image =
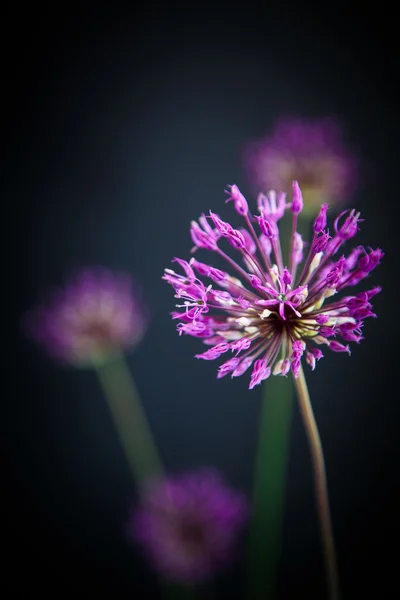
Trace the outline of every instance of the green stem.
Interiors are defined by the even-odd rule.
[[[295,382],[296,390],[299,404],[307,436],[309,441],[314,471],[315,487],[317,505],[320,523],[329,590],[329,600],[339,600],[339,583],[332,525],[331,520],[328,495],[325,466],[322,446],[312,407],[304,374],[301,365],[299,375]]]
[[[277,574],[281,549],[281,540],[286,472],[293,401],[293,387],[291,379],[276,376],[264,382],[259,428],[258,446],[255,465],[253,507],[249,544],[249,591],[246,597],[250,600],[272,600],[277,597]]]
[[[140,485],[146,477],[163,472],[162,463],[160,459],[144,412],[141,405],[139,394],[129,368],[122,353],[108,362],[94,365],[97,374],[106,397],[120,440],[136,482]]]

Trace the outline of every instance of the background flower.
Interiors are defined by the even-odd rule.
[[[226,486],[218,472],[210,469],[201,469],[197,471],[152,481],[142,495],[140,506],[134,510],[128,528],[128,534],[142,545],[157,570],[166,578],[181,583],[196,583],[207,579],[220,569],[231,562],[237,548],[237,536],[246,519],[247,505],[242,495]]]
[[[271,189],[289,192],[292,180],[297,180],[302,190],[304,201],[305,214],[317,212],[321,203],[339,204],[350,199],[356,185],[358,161],[350,152],[344,143],[342,130],[336,121],[329,118],[309,120],[304,118],[288,117],[278,121],[272,134],[249,144],[245,151],[244,160],[251,181],[256,189],[266,192]]]
[[[136,344],[141,340],[147,325],[147,316],[138,287],[127,274],[113,273],[105,268],[83,269],[64,286],[66,287],[53,293],[48,302],[29,312],[25,320],[26,326],[33,338],[44,346],[50,355],[65,362],[78,366],[84,366],[106,361],[112,354]]]

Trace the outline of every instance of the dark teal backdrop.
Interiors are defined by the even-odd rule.
[[[391,539],[398,523],[398,406],[396,399],[398,340],[398,140],[400,136],[396,82],[395,30],[387,13],[343,10],[335,4],[312,9],[299,3],[293,6],[190,6],[161,8],[155,3],[129,10],[121,4],[81,3],[51,12],[43,6],[9,14],[3,25],[13,39],[2,56],[5,98],[1,195],[12,214],[3,212],[3,236],[8,240],[3,262],[12,264],[11,276],[3,278],[3,295],[13,297],[12,317],[14,324],[50,284],[61,284],[72,268],[97,264],[130,271],[141,281],[153,317],[142,346],[128,357],[167,467],[175,471],[210,463],[223,470],[231,484],[250,492],[260,390],[248,391],[245,379],[216,381],[216,365],[192,359],[201,350],[195,339],[179,338],[168,313],[174,308],[171,290],[160,278],[173,256],[189,257],[189,222],[210,208],[226,216],[223,189],[235,182],[252,199],[240,159],[246,141],[264,135],[280,115],[335,116],[343,123],[348,142],[363,160],[362,186],[354,199],[365,218],[358,242],[385,250],[383,265],[373,273],[373,283],[384,287],[375,304],[379,319],[366,322],[365,339],[350,356],[330,353],[307,378],[325,451],[341,575],[348,598],[358,597],[362,588],[386,598],[396,577]],[[17,331],[15,351],[9,352],[11,385],[2,397],[3,492],[9,502],[3,518],[11,528],[7,556],[17,576],[4,575],[5,584],[49,594],[66,589],[70,595],[86,587],[121,598],[148,597],[154,592],[151,574],[143,560],[134,553],[121,533],[134,489],[95,375],[58,367]],[[292,434],[281,577],[281,598],[322,598],[324,583],[308,450],[300,418],[296,411]],[[226,576],[227,598],[237,598],[239,568]]]

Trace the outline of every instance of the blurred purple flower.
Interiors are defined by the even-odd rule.
[[[247,504],[241,494],[227,487],[218,473],[211,469],[201,469],[194,472],[151,481],[143,493],[140,505],[133,511],[128,527],[128,535],[140,544],[158,572],[168,580],[186,584],[191,584],[206,580],[233,560],[237,549],[237,537],[247,518]]]
[[[115,274],[104,268],[83,269],[67,283],[65,288],[54,292],[46,303],[34,309],[27,314],[24,321],[27,330],[36,341],[43,345],[52,357],[75,366],[89,366],[93,364],[106,361],[116,352],[138,343],[143,336],[147,325],[147,319],[138,288],[127,274]]]
[[[312,214],[318,211],[321,203],[339,204],[349,200],[357,182],[358,159],[349,152],[344,143],[341,128],[337,122],[329,118],[310,120],[299,118],[282,118],[277,124],[272,134],[249,144],[245,151],[244,160],[250,178],[256,190],[266,192],[273,189],[289,193],[293,179],[298,181],[303,193],[305,211]]]

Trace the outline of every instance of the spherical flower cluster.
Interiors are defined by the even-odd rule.
[[[349,199],[354,189],[357,178],[358,162],[345,146],[339,124],[331,119],[321,119],[309,120],[297,118],[284,118],[278,122],[272,135],[249,144],[245,151],[244,159],[250,178],[257,190],[265,191],[275,188],[289,193],[292,180],[297,180],[303,192],[305,214],[314,214],[318,212],[320,204],[324,202],[339,204]]]
[[[186,584],[191,584],[206,580],[222,568],[230,563],[235,556],[237,548],[237,537],[247,518],[247,504],[241,494],[227,487],[218,473],[210,469],[203,469],[195,472],[152,481],[142,495],[140,506],[133,511],[128,527],[128,535],[140,544],[157,570],[167,579]]]
[[[224,355],[234,354],[219,367],[218,379],[230,373],[232,377],[242,376],[251,366],[250,389],[273,374],[285,376],[289,371],[298,376],[302,357],[313,369],[323,355],[321,347],[325,346],[336,352],[350,352],[349,342],[360,343],[365,318],[377,316],[372,311],[371,298],[381,290],[378,286],[359,293],[342,294],[346,288],[352,289],[365,279],[380,262],[384,254],[381,250],[357,246],[346,256],[341,252],[345,243],[356,235],[361,215],[353,210],[342,212],[334,221],[332,237],[327,228],[327,204],[322,205],[313,225],[313,236],[307,253],[303,252],[305,244],[297,229],[298,216],[304,207],[300,186],[294,180],[292,201],[287,203],[285,194],[272,192],[258,197],[258,214],[251,218],[247,202],[236,185],[231,186],[228,201],[233,201],[237,213],[243,218],[245,227],[237,230],[211,211],[207,218],[203,213],[198,222],[191,223],[191,236],[196,249],[201,248],[213,252],[226,261],[231,273],[221,270],[192,258],[190,262],[177,258],[173,260],[182,268],[183,275],[166,268],[163,278],[174,288],[178,311],[172,313],[173,318],[179,321],[177,328],[180,335],[185,334],[200,338],[210,348],[195,357],[206,360],[214,360]],[[280,241],[278,222],[287,211],[292,214],[293,224],[287,263],[285,263]],[[229,242],[240,261],[235,260],[221,248],[223,241]],[[210,283],[204,283],[199,277],[206,278]]]
[[[56,291],[46,304],[31,311],[25,318],[26,327],[33,338],[44,346],[52,357],[76,366],[87,366],[106,361],[115,353],[140,341],[146,329],[147,319],[141,300],[138,287],[133,285],[131,278],[125,274],[115,274],[103,268],[81,270],[63,289]]]

